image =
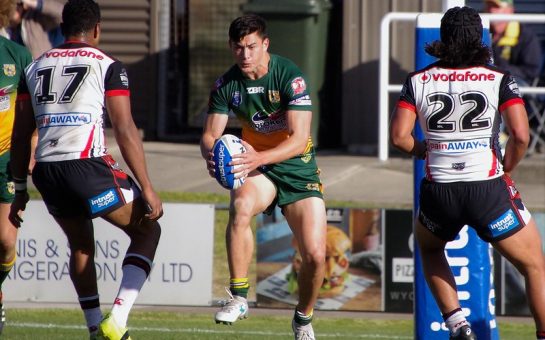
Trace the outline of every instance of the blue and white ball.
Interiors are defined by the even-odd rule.
[[[235,175],[231,171],[238,166],[231,166],[228,164],[232,161],[232,156],[238,154],[246,152],[245,148],[242,144],[240,138],[230,134],[225,134],[215,142],[212,152],[213,152],[213,160],[215,164],[215,177],[219,184],[228,190],[237,189],[243,185],[245,177],[235,179]]]

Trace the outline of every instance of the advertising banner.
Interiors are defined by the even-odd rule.
[[[384,246],[385,250],[384,255],[385,260],[384,269],[384,311],[394,313],[413,313],[413,308],[414,296],[413,292],[414,266],[413,254],[414,250],[412,210],[385,210]]]
[[[327,230],[326,276],[315,308],[325,310],[363,310],[378,311],[382,310],[381,294],[382,296],[382,213],[381,209],[327,208],[328,232]],[[297,276],[301,263],[300,255],[290,229],[280,210],[276,209],[271,216],[259,215],[256,235],[257,239],[257,301],[260,306],[284,308],[296,305],[298,289],[297,284]]]
[[[206,204],[185,204],[163,203],[164,215],[159,221],[162,228],[162,233],[151,273],[138,298],[137,304],[168,305],[210,305],[212,300],[212,274],[214,215],[214,206]],[[60,228],[47,211],[43,201],[30,201],[23,217],[24,221],[19,231],[17,247],[17,261],[4,285],[4,301],[77,302],[77,296],[69,276],[69,249],[66,237]],[[121,266],[130,239],[119,229],[102,219],[93,219],[96,248],[95,263],[101,303],[112,303],[118,289],[122,274]]]

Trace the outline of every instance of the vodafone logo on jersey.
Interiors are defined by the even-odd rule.
[[[95,58],[93,59],[103,60],[104,56],[103,55],[94,53],[94,52],[83,49],[77,49],[73,50],[65,50],[61,52],[59,50],[55,50],[44,53],[44,57],[47,58],[71,57],[77,57],[79,56],[84,57]]]
[[[418,78],[421,83],[424,84],[428,83],[432,78],[430,74],[428,72],[424,72]]]
[[[486,73],[472,72],[472,70],[468,70],[460,72],[456,71],[444,73],[435,73],[431,75],[432,79],[435,81],[447,81],[451,82],[458,81],[495,81],[495,74],[491,73]]]

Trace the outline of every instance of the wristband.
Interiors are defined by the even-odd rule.
[[[27,183],[26,181],[24,182],[14,182],[15,192],[23,192],[27,190]]]

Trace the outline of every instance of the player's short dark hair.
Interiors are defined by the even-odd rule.
[[[477,11],[470,7],[465,6],[463,7],[454,7],[448,10],[441,19],[441,24],[440,33],[441,39],[425,46],[425,51],[429,54],[440,59],[446,63],[453,66],[460,65],[467,65],[486,64],[491,61],[491,52],[489,48],[482,43],[483,28],[481,19]]]
[[[229,28],[229,37],[230,41],[234,42],[238,42],[246,36],[255,32],[263,39],[268,37],[266,31],[266,23],[263,18],[256,14],[246,14],[233,20]]]
[[[62,16],[62,23],[61,25],[64,36],[66,37],[74,35],[82,34],[94,29],[95,25],[100,22],[101,17],[99,5],[93,0],[68,0],[63,9]]]

